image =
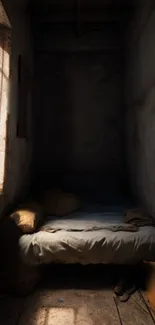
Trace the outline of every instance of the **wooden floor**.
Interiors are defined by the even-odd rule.
[[[37,291],[25,299],[21,299],[8,297],[1,297],[0,304],[0,324],[11,325],[80,325],[122,325],[151,325],[155,324],[155,316],[151,311],[144,299],[146,298],[139,292],[135,293],[127,303],[121,303],[113,296],[113,292],[109,290],[72,290],[48,290],[38,289]]]
[[[155,315],[150,309],[144,294],[141,290],[138,290],[130,299],[127,303],[122,303],[114,296],[112,286],[108,285],[106,287],[107,279],[101,270],[102,283],[104,277],[104,287],[101,283],[98,276],[93,272],[93,277],[90,276],[90,272],[86,269],[86,277],[82,277],[78,268],[74,280],[71,278],[71,274],[61,272],[61,277],[56,278],[50,271],[47,279],[40,284],[38,288],[30,295],[25,298],[17,298],[4,296],[0,296],[0,325],[83,325],[151,325],[155,324]],[[73,269],[71,273],[73,274]]]

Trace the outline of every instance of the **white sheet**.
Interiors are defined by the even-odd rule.
[[[116,224],[121,224],[123,219],[123,214],[124,208],[117,209],[116,213],[114,207],[112,212],[105,208],[103,213],[103,207],[97,208],[86,209],[73,214],[69,217],[63,218],[64,230],[60,230],[54,233],[49,233],[44,231],[40,231],[34,234],[22,236],[19,243],[21,254],[23,261],[31,265],[37,265],[50,263],[54,262],[61,263],[97,264],[101,263],[108,264],[122,264],[135,263],[144,260],[155,260],[155,227],[142,227],[136,232],[123,232],[125,231],[114,232],[104,229],[93,231],[67,231],[68,224],[75,224],[76,225],[82,223],[87,224],[99,222],[101,224],[107,224],[111,225]],[[54,218],[52,216],[53,223],[60,225],[62,219]],[[49,221],[49,217],[45,222],[47,224]]]

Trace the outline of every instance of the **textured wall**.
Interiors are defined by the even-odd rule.
[[[7,140],[7,118],[8,98],[9,88],[10,66],[10,32],[8,29],[1,26],[0,31],[0,193],[3,192],[5,173],[5,160],[7,145],[6,146]]]
[[[8,182],[7,191],[9,192],[9,196],[12,197],[18,193],[23,185],[23,181],[27,181],[24,179],[26,178],[29,166],[30,154],[29,148],[30,146],[30,138],[27,142],[25,139],[20,139],[16,137],[17,120],[18,90],[17,86],[18,70],[18,56],[20,53],[27,62],[31,72],[32,70],[32,54],[30,34],[28,18],[24,12],[20,12],[16,11],[16,13],[13,13],[11,22],[12,24],[12,39],[11,60],[10,64],[11,64],[10,92],[10,99],[8,115],[9,114],[8,136],[9,140],[8,147],[9,152],[8,155],[8,171],[7,169],[8,177]],[[25,97],[25,102],[27,99]]]
[[[9,17],[12,29],[11,30],[11,48],[9,48],[8,53],[10,57],[10,69],[9,73],[10,77],[9,82],[9,91],[5,92],[5,96],[8,102],[7,105],[7,140],[6,151],[5,174],[5,179],[4,190],[7,195],[9,200],[11,200],[25,189],[28,182],[29,174],[28,176],[31,156],[31,134],[29,133],[28,139],[20,139],[16,137],[17,123],[18,92],[18,56],[20,53],[27,62],[31,76],[33,72],[33,64],[32,45],[30,31],[29,19],[24,10],[25,9],[18,7],[15,11],[13,7],[6,6],[8,10],[7,12]],[[6,68],[7,70],[6,62],[4,62],[5,67],[4,72]],[[7,40],[7,31],[5,36]],[[29,119],[28,125],[30,122],[30,117]],[[11,55],[9,54],[11,49]],[[24,99],[26,102],[27,98]]]
[[[120,59],[119,36],[111,26],[110,31],[106,29],[96,32],[87,31],[80,39],[76,38],[75,34],[63,29],[58,31],[47,31],[39,38],[38,36],[36,48],[39,51],[45,52],[37,55],[36,64],[36,106],[35,119],[36,123],[35,130],[36,141],[35,142],[34,169],[39,171],[45,177],[46,172],[48,181],[50,173],[61,173],[64,181],[72,183],[76,186],[80,185],[90,187],[96,185],[101,185],[103,190],[106,190],[107,186],[112,187],[117,186],[121,183],[124,171],[123,168],[123,124],[121,94],[121,68]]]
[[[148,207],[151,212],[155,215],[155,132],[155,51],[155,44],[154,40],[155,34],[155,10],[154,1],[146,1],[140,2],[139,6],[135,8],[135,14],[131,25],[128,32],[128,43],[126,59],[126,100],[127,112],[126,116],[127,130],[127,149],[128,147],[127,157],[128,165],[132,187],[136,196]]]
[[[0,169],[0,181],[3,182],[3,174],[1,174],[4,160],[4,156],[5,144],[6,146],[6,154],[4,188],[4,195],[0,195],[0,211],[1,213],[6,203],[13,200],[19,192],[21,193],[25,188],[28,182],[28,172],[30,161],[30,137],[27,140],[16,138],[17,114],[17,80],[18,72],[17,67],[18,55],[21,54],[27,57],[29,67],[32,71],[32,61],[30,36],[27,19],[23,11],[15,9],[15,11],[11,9],[8,11],[12,29],[11,39],[12,41],[10,45],[10,32],[1,26],[0,33]],[[19,269],[20,265],[19,260],[19,245],[18,245],[20,234],[19,230],[11,219],[7,217],[0,222],[0,245],[3,249],[1,256],[1,260],[2,266],[0,270],[0,291],[4,292],[12,289],[12,286],[17,286],[19,279]],[[11,50],[11,57],[10,54],[10,48]]]

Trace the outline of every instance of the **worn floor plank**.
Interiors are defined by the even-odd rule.
[[[151,318],[152,318],[152,323],[155,325],[155,312],[151,307],[148,300],[145,292],[144,291],[140,291],[140,294],[144,303],[146,306],[146,308],[148,312],[149,313]]]
[[[140,309],[140,311],[146,312],[144,313],[149,314],[148,310],[145,304],[144,305],[144,301],[142,297],[142,296],[139,291],[137,291],[131,296],[131,300],[138,306],[136,307]]]
[[[96,324],[101,325],[120,325],[118,316],[116,308],[114,303],[112,291],[108,290],[103,291],[103,290],[94,291],[88,290],[46,290],[41,292],[37,292],[32,296],[28,298],[25,307],[25,311],[22,316],[20,320],[19,325],[85,325],[92,325]],[[58,302],[59,298],[60,298],[64,301]]]
[[[149,313],[143,301],[137,292],[136,294],[132,296],[132,297],[128,302],[124,303],[122,303],[118,301],[118,306],[120,313],[123,325],[146,325],[154,325],[154,323],[153,323]]]
[[[38,288],[38,290],[24,299],[19,299],[11,297],[0,297],[0,324],[9,325],[87,325],[153,325],[154,321],[151,318],[150,314],[144,299],[146,299],[145,294],[140,292],[136,292],[127,303],[121,303],[117,298],[117,306],[116,306],[113,294],[112,288],[106,289],[79,289],[81,288],[73,289],[61,289],[51,288],[50,281],[48,285]],[[152,311],[153,318],[155,316]]]

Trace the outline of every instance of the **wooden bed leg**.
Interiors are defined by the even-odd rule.
[[[146,295],[149,303],[152,310],[155,311],[155,262],[143,262],[147,264],[148,264],[149,268],[148,281],[147,279],[146,290]]]

